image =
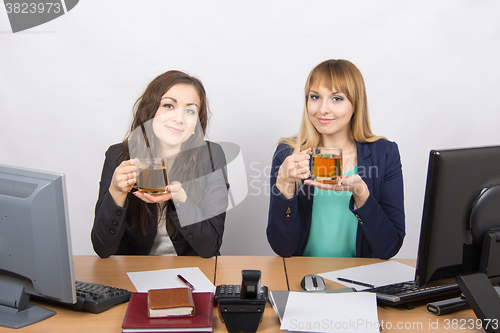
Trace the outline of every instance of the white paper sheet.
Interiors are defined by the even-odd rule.
[[[368,289],[368,287],[364,287],[356,284],[352,284],[340,281],[336,278],[344,278],[377,286],[382,286],[390,284],[408,281],[413,281],[415,277],[415,268],[395,261],[388,261],[369,265],[359,266],[347,269],[318,274],[324,278],[346,286],[354,288],[358,291]]]
[[[187,268],[170,269],[149,271],[133,272],[126,273],[134,285],[138,292],[146,292],[151,289],[186,287],[186,285],[177,277],[178,273],[193,285],[195,289],[193,292],[210,292],[215,293],[215,287],[205,275],[201,271],[198,267],[191,267]]]
[[[374,293],[316,293],[290,292],[286,306],[281,326],[281,330],[287,330],[290,332],[356,332],[379,333],[378,313],[377,309],[376,296]]]

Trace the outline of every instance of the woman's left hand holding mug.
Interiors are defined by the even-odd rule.
[[[187,196],[180,182],[174,181],[167,185],[166,189],[167,193],[155,195],[153,195],[146,193],[134,192],[133,194],[139,198],[147,203],[160,203],[165,202],[173,198],[174,204],[179,202],[183,203],[187,200]]]

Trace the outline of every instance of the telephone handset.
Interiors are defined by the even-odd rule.
[[[214,297],[214,303],[218,305],[220,319],[226,324],[226,327],[229,332],[256,332],[262,317],[268,298],[268,288],[265,286],[261,286],[260,282],[261,270],[242,270],[242,280],[241,285],[220,285],[216,287],[216,291]]]

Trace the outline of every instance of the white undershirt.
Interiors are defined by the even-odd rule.
[[[156,237],[149,255],[168,256],[178,256],[172,242],[167,232],[166,228],[166,224],[165,215],[160,213],[163,211],[159,208],[158,211],[158,215],[161,216],[158,224],[158,228]]]

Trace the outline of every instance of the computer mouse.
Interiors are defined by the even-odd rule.
[[[320,291],[325,290],[325,285],[324,281],[322,277],[318,275],[305,275],[301,282],[301,286],[304,290],[309,291]]]

